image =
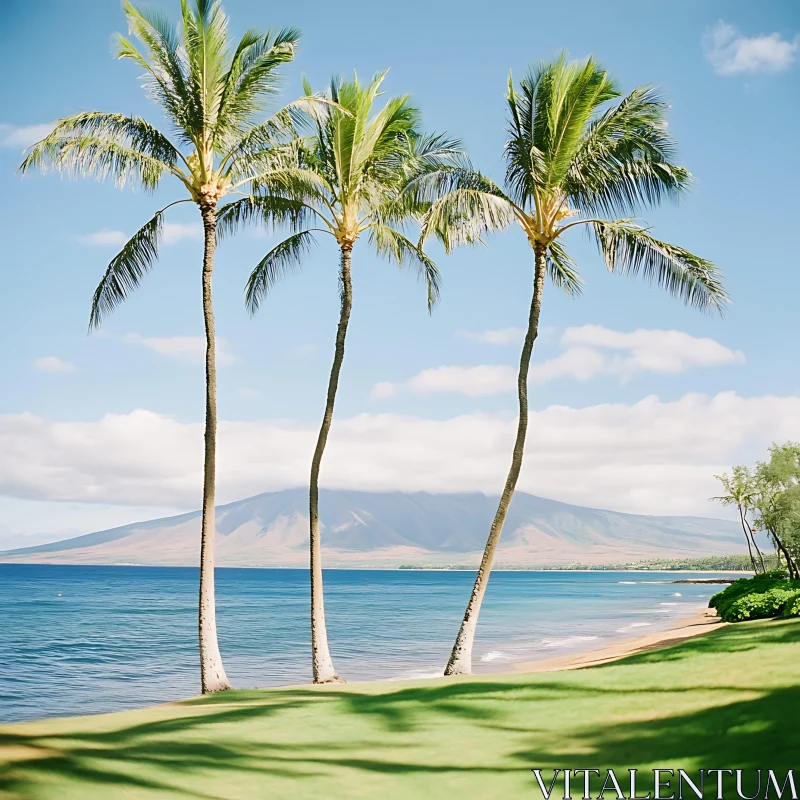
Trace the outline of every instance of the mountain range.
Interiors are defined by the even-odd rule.
[[[498,498],[478,493],[446,494],[321,490],[320,503],[326,567],[395,567],[401,565],[477,565]],[[609,564],[659,558],[702,557],[746,552],[739,526],[730,521],[699,517],[638,515],[581,507],[517,492],[511,506],[497,558],[497,564],[536,566],[575,564]],[[132,524],[43,545],[0,552],[0,563],[130,564],[145,565],[197,565],[199,557],[200,511]],[[259,495],[217,507],[216,555],[219,566],[306,566],[308,536],[307,489],[293,489]]]

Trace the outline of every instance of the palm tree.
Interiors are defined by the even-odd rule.
[[[763,556],[756,542],[754,532],[746,516],[754,507],[756,500],[756,478],[746,466],[741,465],[733,467],[732,474],[715,475],[722,485],[726,494],[712,498],[727,506],[733,505],[737,508],[743,532],[745,536],[753,570],[757,574],[760,570],[753,551],[758,555],[762,572],[766,571]]]
[[[198,206],[204,229],[202,293],[206,341],[206,383],[205,444],[200,567],[199,624],[201,683],[204,694],[230,688],[219,650],[216,627],[214,573],[216,414],[216,375],[212,280],[220,199],[231,192],[241,192],[264,169],[271,148],[289,140],[296,108],[290,105],[266,121],[256,124],[254,120],[278,86],[277,67],[292,60],[299,33],[294,28],[263,34],[249,29],[232,51],[227,33],[227,19],[218,0],[181,0],[182,26],[176,26],[160,11],[140,9],[125,1],[124,9],[131,33],[142,43],[143,53],[126,37],[118,36],[117,57],[131,60],[145,72],[146,87],[173,127],[172,139],[141,118],[98,112],[80,113],[60,120],[51,134],[32,147],[20,168],[23,173],[33,168],[54,169],[64,174],[113,178],[120,187],[129,181],[151,191],[158,187],[165,176],[176,178],[188,196],[166,205],[141,227],[111,261],[91,301],[90,330],[95,329],[139,284],[158,256],[165,211],[178,203],[192,202]]]
[[[249,219],[287,224],[293,233],[267,253],[251,274],[246,289],[246,303],[254,314],[274,283],[290,269],[300,265],[317,232],[333,236],[339,250],[340,313],[323,417],[311,465],[309,499],[312,662],[314,683],[339,682],[328,647],[323,598],[318,487],[321,462],[331,426],[352,303],[351,264],[353,247],[364,233],[377,253],[389,260],[415,268],[427,284],[429,311],[439,294],[439,274],[434,263],[402,232],[406,222],[422,211],[422,206],[412,202],[403,190],[413,176],[453,163],[457,143],[442,136],[425,136],[419,131],[420,115],[407,96],[391,97],[377,113],[372,111],[386,72],[376,75],[368,85],[362,85],[356,76],[348,83],[334,78],[328,94],[329,106],[314,108],[310,115],[311,136],[296,139],[292,151],[283,151],[281,164],[259,181],[254,194],[233,204],[220,222],[226,231]]]
[[[640,274],[692,306],[722,310],[727,300],[718,268],[684,249],[656,239],[649,230],[632,219],[614,217],[680,194],[690,181],[690,174],[674,161],[675,146],[665,123],[665,107],[652,87],[641,86],[603,111],[602,106],[622,96],[613,79],[590,58],[582,62],[568,62],[565,55],[531,69],[516,90],[511,76],[508,85],[508,138],[505,149],[506,169],[505,191],[464,161],[461,165],[426,174],[415,183],[417,201],[432,200],[422,237],[436,235],[448,250],[459,244],[480,241],[482,234],[518,223],[527,238],[534,255],[533,292],[518,374],[519,417],[511,464],[474,585],[445,674],[471,673],[473,638],[495,553],[522,464],[528,420],[527,377],[537,331],[546,275],[555,286],[575,296],[582,288],[577,265],[568,254],[563,237],[570,230],[589,229],[609,270],[622,275]]]

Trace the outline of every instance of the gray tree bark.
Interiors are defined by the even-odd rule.
[[[741,514],[748,531],[754,547],[760,562],[762,572],[766,572],[766,568],[763,555],[759,547],[755,538],[755,533],[747,520],[746,511]]]
[[[503,527],[521,470],[528,422],[527,384],[529,367],[534,343],[537,337],[541,303],[546,273],[546,248],[537,245],[534,249],[535,257],[534,283],[527,330],[521,355],[518,377],[519,420],[510,469],[490,531],[473,589],[449,660],[444,675],[471,674],[473,642],[479,614],[488,583],[492,565]]]
[[[206,406],[204,444],[204,475],[201,532],[200,579],[199,600],[199,637],[202,693],[210,693],[230,689],[230,685],[224,669],[218,643],[216,620],[214,570],[215,524],[215,471],[217,419],[216,394],[215,332],[212,299],[212,277],[216,244],[216,215],[213,205],[202,205],[201,210],[204,228],[204,256],[202,278],[202,292],[206,342]]]
[[[331,426],[340,373],[344,355],[346,335],[352,307],[351,264],[352,246],[343,245],[341,249],[340,284],[341,305],[336,337],[334,358],[329,378],[325,410],[312,461],[310,480],[309,503],[310,535],[311,624],[313,683],[328,683],[341,681],[334,668],[328,645],[324,606],[319,513],[319,475],[322,458]]]
[[[758,568],[751,544],[751,532],[749,532],[749,527],[746,523],[743,510],[740,504],[738,508],[742,528],[747,541],[748,549],[754,573],[758,574]],[[754,539],[753,540],[753,544],[755,544]]]

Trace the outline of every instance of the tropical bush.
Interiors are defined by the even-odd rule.
[[[797,594],[785,604],[783,615],[785,617],[800,617],[800,594]]]
[[[758,619],[779,616],[800,616],[800,580],[791,580],[786,577],[786,573],[780,570],[774,570],[748,579],[738,580],[711,598],[708,606],[716,609],[723,620],[727,622],[735,622],[752,619]]]

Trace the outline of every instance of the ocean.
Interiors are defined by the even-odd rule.
[[[147,706],[199,693],[196,610],[199,572],[195,568],[0,564],[0,722],[104,712]],[[601,647],[614,640],[657,631],[697,612],[721,586],[673,583],[686,575],[673,572],[519,572],[493,572],[478,627],[473,664],[475,672],[501,672],[514,662],[544,658]],[[325,572],[325,593],[329,640],[336,669],[348,681],[406,678],[441,675],[474,579],[473,571],[331,570]],[[310,637],[308,629],[308,574],[306,570],[221,568],[216,573],[218,630],[226,672],[236,688],[267,687],[302,683],[310,681]]]

